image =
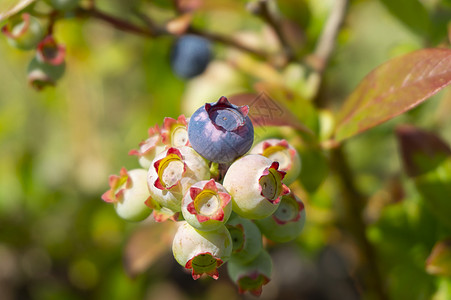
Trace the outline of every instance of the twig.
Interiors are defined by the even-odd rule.
[[[151,38],[155,38],[164,35],[172,35],[166,29],[157,25],[147,16],[141,13],[137,15],[146,23],[147,27],[141,27],[139,26],[101,11],[94,7],[89,8],[78,8],[76,12],[79,17],[90,17],[102,20],[110,24],[116,28],[123,31]],[[222,35],[193,28],[189,27],[187,32],[201,36],[213,41],[225,44],[256,56],[265,60],[270,60],[270,55],[267,53],[258,49],[254,49],[232,38]]]
[[[136,16],[142,20],[147,26],[148,30],[153,33],[154,38],[155,37],[160,35],[169,34],[169,32],[164,28],[157,25],[150,17],[143,13],[139,11],[135,10],[134,12]]]
[[[308,64],[317,72],[321,74],[323,72],[327,65],[331,55],[335,47],[336,38],[341,27],[343,21],[346,14],[347,9],[349,0],[335,0],[331,11],[327,21],[321,34],[318,40],[314,53],[310,56]]]
[[[103,12],[94,7],[89,8],[78,8],[76,12],[77,15],[83,17],[90,17],[102,20],[110,24],[114,27],[123,31],[140,35],[148,37],[156,37],[155,33],[146,28],[141,27],[131,23],[127,21],[116,17]]]
[[[275,16],[271,11],[268,0],[259,0],[257,4],[259,6],[255,12],[265,21],[269,24],[276,34],[279,40],[283,50],[284,54],[286,57],[287,61],[295,61],[295,56],[294,51],[289,44],[283,32],[278,16]]]
[[[367,268],[366,283],[369,291],[375,295],[380,300],[385,300],[389,299],[384,286],[377,262],[377,256],[373,247],[366,235],[366,225],[363,219],[363,211],[365,198],[356,187],[354,181],[354,177],[344,154],[341,146],[331,149],[331,158],[332,166],[335,171],[337,176],[337,180],[341,190],[345,212],[343,219],[346,223],[348,229],[355,239],[358,245]]]
[[[193,28],[189,28],[187,32],[201,36],[213,41],[219,42],[238,49],[256,56],[262,59],[266,60],[270,60],[270,55],[267,53],[258,49],[254,49],[243,44],[236,40],[226,36],[210,32],[203,31]]]

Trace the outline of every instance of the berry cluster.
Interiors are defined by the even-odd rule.
[[[139,145],[139,149],[130,151],[131,155],[136,155],[142,168],[128,171],[123,168],[118,176],[110,176],[110,189],[101,197],[107,202],[113,203],[118,215],[127,220],[137,221],[145,219],[152,213],[155,220],[161,222],[170,219],[177,222],[178,228],[172,244],[173,255],[179,264],[190,270],[195,280],[205,274],[217,279],[219,275],[217,269],[226,262],[229,275],[238,286],[240,292],[248,291],[256,295],[260,295],[263,285],[270,281],[272,265],[271,257],[263,247],[262,236],[279,243],[295,239],[301,232],[305,222],[304,203],[286,187],[300,174],[300,159],[295,149],[284,140],[270,139],[257,144],[252,148],[254,133],[247,106],[238,107],[230,103],[224,96],[215,103],[207,103],[193,114],[189,120],[182,115],[177,120],[165,117],[162,129],[157,125],[149,129],[149,137]]]
[[[1,29],[2,32],[6,37],[10,45],[16,48],[24,51],[35,50],[35,54],[28,66],[28,80],[31,86],[38,90],[40,90],[48,86],[54,86],[59,79],[63,76],[66,67],[65,60],[66,51],[64,46],[56,42],[52,33],[53,27],[53,21],[48,22],[46,29],[43,22],[28,12],[23,13],[14,15],[8,21]],[[63,14],[71,10],[75,9],[80,0],[46,0],[46,2],[53,11],[54,9],[54,15]]]

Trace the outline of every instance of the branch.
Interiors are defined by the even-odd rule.
[[[89,17],[102,20],[116,28],[123,31],[147,37],[152,37],[150,38],[156,37],[156,33],[148,29],[150,28],[144,28],[131,23],[127,21],[108,14],[103,12],[93,6],[89,8],[81,8],[81,7],[76,10],[76,15],[82,17]]]
[[[139,26],[101,11],[94,7],[88,8],[78,8],[76,12],[77,16],[82,17],[89,17],[102,20],[108,23],[118,29],[127,32],[151,38],[155,38],[164,35],[173,35],[163,27],[160,27],[147,16],[141,13],[136,13],[139,17],[142,20],[146,23],[147,27],[141,27]],[[245,45],[234,39],[226,36],[193,28],[189,28],[186,32],[202,36],[213,41],[218,42],[251,54],[268,61],[271,56],[267,53],[258,49],[254,49]]]
[[[354,181],[354,177],[342,148],[339,146],[331,150],[331,161],[333,169],[335,170],[338,183],[341,190],[345,212],[343,218],[344,222],[348,229],[355,239],[358,245],[367,268],[366,281],[369,290],[375,295],[377,299],[383,300],[387,300],[388,296],[384,286],[383,280],[379,270],[377,256],[373,247],[366,235],[366,225],[363,219],[363,210],[366,199],[360,192],[355,185]]]
[[[259,0],[257,4],[255,4],[259,6],[255,8],[254,13],[258,14],[263,20],[269,24],[276,34],[282,47],[285,56],[288,61],[295,61],[295,56],[294,51],[289,44],[284,34],[280,23],[280,19],[275,15],[271,12],[271,8],[269,6],[269,0]]]
[[[270,60],[270,55],[267,53],[258,49],[254,49],[245,45],[238,41],[229,37],[210,32],[208,32],[193,28],[189,28],[187,32],[190,33],[205,37],[210,40],[224,44],[254,55],[262,59],[266,60]]]
[[[349,0],[335,0],[329,16],[327,21],[321,34],[318,40],[314,53],[309,57],[308,62],[311,67],[317,72],[321,74],[326,67],[329,61],[331,55],[335,47],[336,38],[343,22],[347,9]]]

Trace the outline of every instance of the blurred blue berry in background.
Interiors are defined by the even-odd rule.
[[[188,34],[177,39],[172,48],[171,55],[171,66],[174,73],[181,78],[188,79],[197,76],[204,72],[211,59],[212,53],[210,41],[202,37]]]

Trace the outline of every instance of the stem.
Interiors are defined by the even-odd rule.
[[[77,8],[77,15],[81,17],[89,17],[102,20],[108,23],[118,29],[130,33],[140,35],[145,37],[154,38],[164,35],[172,35],[166,29],[155,24],[149,17],[142,14],[137,15],[146,23],[147,27],[141,27],[139,26],[101,11],[94,7],[89,8]],[[251,54],[265,60],[269,60],[271,56],[267,53],[258,49],[254,49],[243,44],[236,40],[226,36],[193,28],[189,28],[186,32],[202,36],[213,41],[218,42]]]
[[[331,150],[331,160],[332,166],[337,175],[337,179],[342,195],[345,214],[343,217],[343,222],[358,244],[361,256],[367,267],[367,271],[365,279],[368,289],[373,294],[380,300],[387,300],[388,298],[378,266],[378,262],[376,252],[366,235],[366,225],[362,217],[364,208],[365,198],[357,188],[354,182],[354,176],[341,146],[339,146]]]
[[[319,38],[314,52],[309,59],[309,63],[312,68],[317,72],[321,74],[325,69],[329,61],[331,55],[335,47],[336,38],[346,15],[349,0],[335,0],[329,16],[322,32]]]
[[[260,17],[270,25],[276,34],[279,40],[287,60],[288,61],[295,61],[294,51],[290,46],[283,32],[278,16],[274,15],[271,11],[269,5],[268,0],[259,0],[257,5],[258,5],[257,13],[261,16]]]
[[[210,32],[203,31],[193,28],[189,28],[188,33],[196,34],[197,35],[202,36],[210,40],[222,43],[226,45],[230,46],[243,51],[249,53],[258,57],[265,60],[269,60],[270,56],[269,54],[265,52],[258,49],[254,49],[247,46],[232,38],[214,33]]]
[[[114,27],[123,31],[140,35],[148,37],[156,37],[155,33],[154,33],[147,28],[140,27],[127,21],[105,13],[99,10],[93,6],[93,7],[85,9],[86,8],[78,8],[76,12],[77,15],[83,17],[89,17],[99,19],[104,21],[108,23]]]
[[[327,107],[327,100],[318,96],[318,92],[322,83],[323,73],[327,66],[336,44],[336,39],[346,14],[349,0],[335,0],[327,21],[317,42],[315,50],[310,56],[306,58],[306,64],[313,69],[314,72],[310,75],[318,78],[314,85],[312,88],[314,97],[312,97],[316,107]]]

